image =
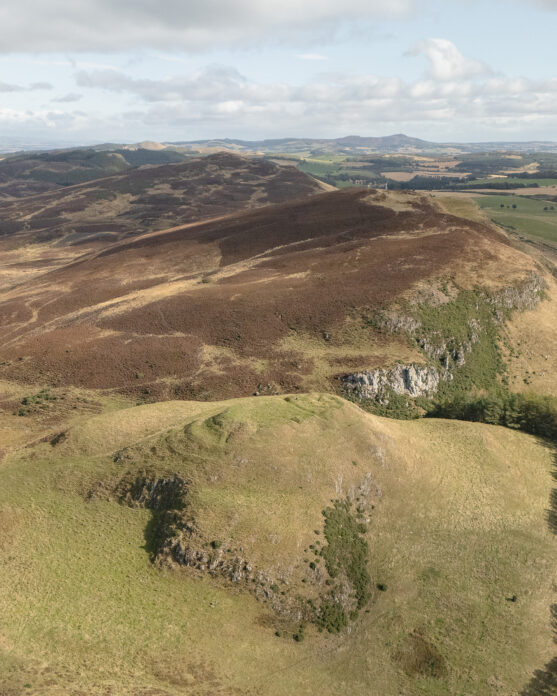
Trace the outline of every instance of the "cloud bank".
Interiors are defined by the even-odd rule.
[[[509,128],[518,133],[539,122],[542,131],[552,133],[557,127],[557,80],[547,78],[547,59],[544,63],[545,80],[503,76],[475,57],[466,55],[448,38],[423,38],[424,18],[433,17],[441,5],[437,0],[305,0],[145,0],[5,0],[0,6],[0,59],[6,60],[8,80],[0,81],[0,127],[16,132],[64,129],[80,137],[185,139],[221,135],[244,137],[277,137],[285,134],[333,136],[348,133],[378,133],[396,130],[436,134],[439,129],[477,132],[481,140],[483,128]],[[279,44],[289,66],[296,56],[303,79],[274,61],[265,77],[259,64],[251,77],[228,65],[210,65],[194,70],[190,66],[203,64],[202,52],[217,50],[232,63],[235,55],[271,60],[267,55],[243,50]],[[552,20],[557,0],[510,0],[509,6],[527,8],[520,16],[536,14],[528,10],[544,8]],[[397,62],[409,44],[419,38],[408,54],[427,66],[421,77]],[[416,18],[414,37],[402,38],[415,25],[407,21],[400,38],[383,20],[403,20]],[[358,47],[342,44],[352,62],[339,58],[338,46],[325,47],[327,43],[350,35]],[[453,6],[480,13],[481,3],[447,0],[442,11],[451,13]],[[392,43],[383,51],[366,49],[373,36],[388,36]],[[173,64],[165,78],[153,55]],[[22,62],[38,68],[11,69],[23,54]],[[387,27],[387,34],[369,32],[370,28]],[[394,61],[391,45],[400,43]],[[43,77],[57,85],[32,81]],[[40,90],[55,90],[45,99]]]
[[[389,123],[394,129],[399,124],[451,124],[471,122],[516,128],[537,120],[554,119],[557,112],[557,79],[537,80],[497,76],[483,63],[464,56],[454,44],[444,39],[430,39],[419,44],[410,53],[426,57],[428,66],[422,78],[408,82],[398,77],[372,74],[323,73],[302,84],[250,80],[236,69],[227,66],[213,65],[197,71],[164,79],[139,79],[117,70],[82,70],[76,73],[76,82],[81,91],[99,90],[127,97],[138,106],[121,115],[129,122],[157,132],[164,128],[174,132],[184,129],[183,139],[189,138],[187,131],[203,129],[205,134],[261,134],[271,123],[273,134],[293,133],[302,134],[356,132],[367,133]]]
[[[407,17],[427,0],[346,0],[342,3],[332,0],[266,0],[164,0],[93,0],[69,2],[65,0],[5,0],[0,7],[0,52],[114,52],[132,49],[158,48],[168,50],[200,51],[217,47],[241,47],[254,42],[277,40],[295,43],[312,37],[319,38],[335,36],[341,24],[354,21]]]

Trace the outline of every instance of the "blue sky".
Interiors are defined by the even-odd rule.
[[[450,0],[346,0],[342,2],[327,0],[203,0],[88,0],[84,3],[61,0],[5,0],[0,9],[0,137],[56,144],[110,141],[181,140],[215,137],[255,138],[296,136],[337,137],[349,134],[382,135],[398,132],[433,140],[557,140],[557,0],[493,0],[489,2]]]

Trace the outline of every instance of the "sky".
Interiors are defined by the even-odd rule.
[[[292,137],[334,138],[348,135],[377,136],[400,133],[435,141],[557,140],[557,0],[188,0],[3,0],[0,6],[0,142],[12,141],[20,146],[89,144],[97,142],[180,141],[222,137],[249,139]]]

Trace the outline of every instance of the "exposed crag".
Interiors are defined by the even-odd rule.
[[[307,575],[303,592],[289,581],[258,568],[237,548],[221,541],[205,539],[196,523],[195,516],[188,502],[189,485],[185,478],[176,474],[160,476],[149,472],[134,474],[130,472],[112,483],[100,482],[89,491],[88,498],[115,500],[125,505],[153,510],[153,517],[148,529],[148,548],[156,565],[173,569],[189,568],[227,582],[252,593],[259,599],[267,603],[281,621],[296,624],[311,622],[331,632],[337,632],[347,626],[370,599],[371,581],[367,568],[368,546],[365,537],[373,507],[371,501],[382,497],[369,472],[359,485],[350,490],[348,497],[323,510],[325,543],[312,546],[313,560],[305,559]]]
[[[433,367],[423,366],[415,364],[407,365],[398,364],[390,369],[378,369],[344,376],[344,386],[347,392],[359,399],[383,399],[388,390],[402,396],[405,395],[413,397],[428,395],[437,392],[441,376],[440,371]]]
[[[417,344],[428,364],[397,364],[390,368],[381,368],[345,375],[342,381],[345,392],[353,398],[362,401],[374,401],[387,406],[392,394],[413,398],[436,395],[444,385],[456,381],[456,389],[486,388],[492,387],[495,379],[504,373],[504,366],[498,349],[499,328],[512,312],[534,308],[544,295],[545,279],[533,272],[524,282],[492,293],[479,289],[472,291],[457,290],[448,302],[440,304],[409,304],[403,311],[394,309],[380,314],[373,322],[385,333],[405,333],[410,342]]]

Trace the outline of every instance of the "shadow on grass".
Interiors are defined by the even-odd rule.
[[[146,526],[144,532],[144,537],[145,543],[143,547],[149,555],[151,561],[154,561],[161,547],[161,539],[163,535],[167,515],[167,511],[163,510],[151,510],[151,517]]]
[[[521,692],[521,696],[557,696],[557,655],[542,668],[536,671],[528,684]],[[557,536],[557,488],[553,488],[550,497],[550,507],[547,513],[547,521],[550,531]],[[554,632],[554,642],[557,643],[557,604],[553,604],[550,609],[551,615],[552,625]],[[555,468],[552,475],[555,480],[557,480],[557,448],[553,447]]]

